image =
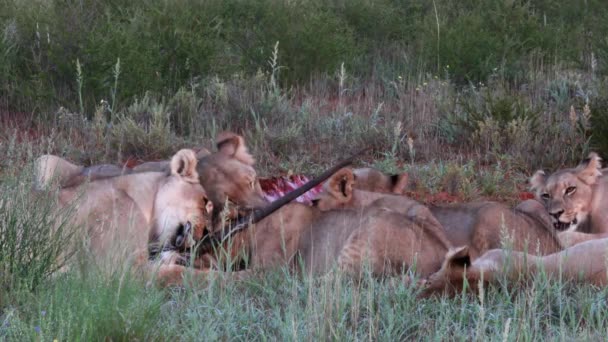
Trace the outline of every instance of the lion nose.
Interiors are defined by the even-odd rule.
[[[560,211],[550,213],[554,218],[559,220],[560,216],[564,213],[564,210],[558,210]]]

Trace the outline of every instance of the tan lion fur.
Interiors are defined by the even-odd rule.
[[[119,176],[90,182],[78,187],[63,188],[59,192],[59,203],[60,207],[73,206],[75,211],[71,221],[82,229],[82,235],[94,260],[106,260],[112,263],[124,263],[129,255],[135,252],[147,255],[148,246],[152,243],[164,246],[171,244],[179,227],[189,223],[192,228],[191,237],[187,241],[185,248],[195,240],[200,240],[208,224],[209,214],[212,208],[198,179],[196,168],[197,161],[193,150],[181,150],[172,157],[170,173],[150,172]],[[170,263],[176,262],[170,253],[160,256]],[[137,262],[148,258],[137,255]],[[159,269],[162,275],[163,266]]]
[[[225,246],[231,256],[237,260],[245,255],[248,262],[248,270],[230,273],[230,277],[242,278],[257,270],[266,270],[282,266],[289,266],[292,270],[312,274],[323,274],[336,267],[356,277],[368,266],[372,275],[380,277],[398,275],[405,271],[411,270],[422,276],[427,276],[439,269],[446,253],[450,247],[445,245],[427,225],[409,220],[407,216],[380,206],[369,206],[363,210],[358,209],[321,211],[317,208],[298,203],[289,203],[271,215],[234,236]],[[202,281],[214,271],[193,270],[194,282]],[[165,284],[170,284],[172,278],[163,280]]]
[[[403,195],[407,190],[409,179],[409,177],[407,173],[388,175],[374,168],[357,168],[352,171],[356,180],[354,186],[356,189],[370,191]]]
[[[543,256],[537,256],[521,252],[496,249],[488,251],[473,261],[466,247],[457,248],[449,251],[440,270],[426,279],[422,296],[437,294],[457,295],[462,292],[465,278],[470,290],[477,291],[480,283],[485,285],[495,283],[502,279],[512,282],[528,279],[542,272],[550,279],[558,280],[571,281],[599,286],[608,286],[608,239],[604,238],[583,242],[559,252]]]
[[[516,250],[526,250],[543,255],[553,253],[562,249],[559,241],[541,204],[532,200],[523,202],[513,210],[502,204],[494,202],[478,202],[427,207],[407,197],[378,192],[357,190],[354,184],[355,180],[350,169],[343,169],[324,184],[323,191],[316,202],[317,206],[322,210],[327,210],[339,208],[363,208],[373,203],[405,214],[411,219],[425,222],[441,231],[437,236],[446,236],[452,246],[469,246],[470,254],[475,257],[490,249],[502,247],[503,236],[508,238],[512,244],[512,248]],[[374,190],[374,186],[367,189]]]
[[[196,156],[198,160],[196,170],[199,176],[199,180],[212,202],[221,208],[227,200],[244,208],[256,208],[268,204],[263,194],[254,167],[254,158],[249,153],[243,137],[231,132],[219,133],[216,143],[217,151],[212,153],[203,148],[199,149]],[[170,161],[150,162],[142,164],[130,170],[125,170],[117,166],[107,165],[100,165],[88,167],[77,166],[57,156],[45,155],[37,159],[37,188],[45,187],[51,179],[57,179],[61,187],[80,185],[88,180],[100,180],[126,174],[133,174],[145,172],[169,172]]]

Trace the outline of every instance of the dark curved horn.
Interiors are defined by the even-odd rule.
[[[214,234],[204,241],[200,247],[199,251],[204,252],[208,251],[215,244],[221,243],[234,234],[248,227],[252,223],[256,223],[268,216],[286,204],[290,202],[326,180],[343,167],[350,165],[357,157],[371,148],[367,148],[358,152],[329,169],[317,177],[280,198],[274,201],[264,208],[254,210],[251,215],[239,219],[235,225],[231,227],[223,227],[218,234]]]
[[[356,157],[370,149],[368,148],[365,149],[360,151],[329,169],[317,177],[309,181],[305,184],[274,201],[264,208],[255,210],[250,218],[252,223],[256,223],[268,216],[286,204],[294,200],[316,186],[322,183],[342,168],[351,164]]]

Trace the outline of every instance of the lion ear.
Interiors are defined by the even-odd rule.
[[[602,166],[601,165],[601,158],[595,152],[591,152],[587,158],[582,163],[577,166],[578,176],[583,182],[590,185],[595,184],[597,180],[602,174],[600,170]]]
[[[396,174],[391,176],[392,192],[393,193],[395,194],[402,195],[406,193],[408,184],[409,182],[409,176],[406,172],[401,174]]]
[[[205,157],[210,155],[211,153],[208,149],[204,147],[200,147],[196,153],[196,155],[197,159],[201,159]]]
[[[197,162],[196,155],[194,151],[189,149],[182,149],[175,154],[172,158],[170,164],[170,171],[172,175],[184,178],[186,180],[192,182],[198,182],[198,174],[196,170]]]
[[[445,260],[447,266],[454,267],[469,267],[471,264],[471,259],[468,246],[460,246],[462,247],[451,248],[446,254]]]
[[[205,200],[205,210],[207,214],[212,214],[214,207],[213,202],[209,200],[206,197]]]
[[[255,162],[253,156],[249,153],[243,137],[234,133],[230,132],[224,132],[219,134],[216,140],[217,149],[222,153],[228,156],[233,157],[242,162],[251,166],[253,166]]]
[[[343,168],[337,172],[332,176],[328,182],[328,191],[332,196],[341,201],[346,202],[350,201],[352,197],[353,190],[353,186],[355,182],[355,177],[351,169],[347,168]]]
[[[539,170],[534,173],[534,175],[530,178],[529,182],[531,190],[536,192],[540,189],[545,186],[546,179],[546,175],[544,171],[543,170]]]

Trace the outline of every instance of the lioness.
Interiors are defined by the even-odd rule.
[[[443,231],[452,246],[461,246],[468,245],[470,254],[475,258],[489,249],[501,247],[502,238],[507,236],[512,243],[513,250],[527,250],[535,253],[538,246],[538,253],[542,255],[553,253],[562,249],[557,236],[551,227],[550,222],[541,204],[536,201],[531,200],[523,202],[514,209],[509,208],[502,204],[494,202],[479,202],[441,206],[431,206],[427,207],[407,197],[355,189],[356,178],[348,168],[344,170],[324,184],[324,190],[317,200],[317,206],[322,210],[326,210],[338,208],[350,208],[365,207],[372,204],[378,205],[398,211],[419,222],[424,221],[430,226]]]
[[[218,135],[216,141],[217,152],[208,154],[198,159],[197,169],[199,180],[211,202],[214,203],[213,220],[215,227],[222,219],[225,203],[235,204],[240,210],[258,208],[269,204],[265,198],[257,178],[257,174],[253,166],[255,161],[248,149],[242,136],[229,132],[225,132]],[[167,166],[161,163],[144,163],[132,171],[136,174],[142,170],[153,171],[163,170]],[[236,206],[228,206],[233,209]]]
[[[207,226],[212,206],[199,182],[199,177],[196,170],[197,160],[193,150],[181,150],[171,158],[170,173],[151,172],[126,175],[90,182],[81,187],[72,187],[59,189],[59,206],[75,206],[75,212],[72,218],[73,223],[83,228],[92,255],[96,259],[106,258],[113,262],[124,262],[127,255],[137,251],[137,261],[147,260],[148,246],[156,246],[162,260],[168,263],[175,263],[176,253],[192,246],[193,242],[201,239]],[[164,274],[164,265],[160,265],[160,275]]]
[[[476,259],[472,259],[467,248],[463,247],[452,249],[446,254],[446,258],[440,270],[424,281],[424,287],[423,296],[439,293],[454,295],[462,292],[464,281],[466,279],[470,290],[477,291],[480,280],[485,284],[492,284],[503,278],[509,281],[515,281],[528,278],[543,271],[549,279],[573,281],[605,287],[608,283],[608,239],[604,238],[584,242],[559,252],[544,256],[537,256],[521,252],[496,249],[488,251]]]
[[[601,160],[596,153],[590,153],[588,158],[574,168],[559,170],[547,177],[544,171],[539,170],[530,179],[531,188],[538,200],[542,202],[552,218],[554,227],[559,231],[576,231],[590,233],[608,233],[608,177],[601,175]]]

